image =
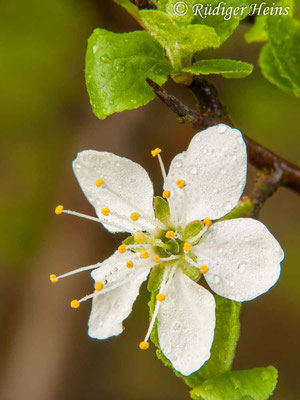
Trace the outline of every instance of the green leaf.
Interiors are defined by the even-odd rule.
[[[232,371],[221,376],[208,379],[198,387],[191,391],[191,398],[195,400],[257,400],[265,400],[269,398],[276,386],[278,373],[274,367],[271,366],[263,368],[256,368],[248,370]]]
[[[113,0],[113,1],[121,6],[134,18],[142,25],[142,21],[139,14],[139,8],[129,0]]]
[[[198,235],[202,229],[203,229],[204,225],[201,221],[193,221],[187,225],[186,226],[183,232],[183,239],[184,241],[188,241]]]
[[[145,32],[139,31],[121,34],[117,34],[101,29],[96,29],[89,39],[86,57],[86,84],[92,107],[95,114],[99,119],[104,119],[109,115],[115,112],[120,112],[127,109],[133,109],[146,104],[154,98],[154,93],[145,81],[146,78],[150,78],[161,86],[167,79],[167,77],[170,72],[170,68],[165,58],[163,49]]]
[[[241,307],[241,303],[236,302],[217,295],[215,296],[216,304],[216,325],[213,344],[211,351],[211,357],[196,374],[198,374],[205,379],[222,374],[230,370],[234,356],[240,332],[240,325],[239,316]]]
[[[155,210],[156,218],[168,227],[172,225],[171,222],[170,210],[168,202],[161,197],[160,196],[156,196],[154,200],[154,206]]]
[[[141,17],[148,31],[164,48],[172,66],[175,72],[181,72],[182,66],[190,64],[193,54],[201,50],[213,47],[218,47],[220,44],[220,40],[214,29],[214,28],[203,25],[179,25],[167,14],[161,11],[145,10],[140,12]]]
[[[282,16],[278,16],[275,18],[268,18],[267,27],[270,43],[274,57],[280,68],[280,75],[289,80],[293,87],[293,91],[296,96],[300,97],[300,53],[299,49],[300,37],[300,22],[293,18]]]
[[[281,74],[279,66],[275,59],[270,45],[266,44],[263,48],[260,54],[259,59],[259,63],[263,76],[273,84],[277,86],[284,91],[291,94],[293,93],[293,87],[289,80],[283,77]]]
[[[248,43],[257,42],[263,42],[268,40],[268,35],[266,29],[266,25],[267,17],[263,15],[259,15],[255,17],[255,19],[254,23],[248,32],[247,31],[245,35],[245,39]]]
[[[197,62],[190,66],[182,69],[187,72],[191,72],[196,75],[200,75],[201,74],[205,75],[212,74],[219,74],[226,78],[243,78],[247,76],[251,73],[253,69],[252,65],[244,62],[228,59],[211,59],[207,60],[202,60]]]
[[[192,23],[203,24],[213,27],[220,38],[222,43],[230,37],[233,33],[241,21],[250,13],[251,9],[249,5],[246,1],[240,0],[226,0],[225,4],[221,4],[219,0],[204,0],[194,2],[197,4],[203,5],[204,9],[197,12]],[[205,7],[209,5],[210,3],[213,8],[220,6],[224,7],[224,14],[223,16],[220,11],[218,15],[210,15],[204,16],[203,14]],[[238,15],[233,15],[232,10],[238,8],[236,7],[240,7],[240,11]]]
[[[223,217],[218,220],[219,221],[227,220],[231,219],[240,218],[245,216],[249,213],[251,209],[253,204],[251,198],[246,196],[243,196],[239,201],[236,207]]]

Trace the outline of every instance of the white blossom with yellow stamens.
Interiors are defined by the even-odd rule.
[[[157,148],[150,153],[159,160],[164,180],[162,205],[167,209],[164,218],[158,218],[153,209],[153,185],[147,173],[139,164],[107,152],[85,151],[79,153],[73,164],[74,172],[85,195],[96,210],[97,218],[66,210],[60,204],[54,212],[76,215],[101,223],[111,232],[128,232],[133,236],[119,246],[117,251],[105,261],[58,276],[52,274],[49,279],[54,283],[69,275],[86,270],[93,270],[91,274],[95,282],[95,291],[79,300],[73,300],[70,305],[76,309],[85,300],[92,299],[93,303],[89,323],[89,336],[102,340],[120,334],[123,329],[122,323],[129,315],[140,288],[152,269],[161,268],[156,294],[156,302],[148,332],[139,347],[145,351],[149,346],[149,337],[156,321],[160,348],[176,370],[187,376],[199,369],[209,358],[215,330],[215,300],[211,293],[196,282],[202,273],[210,288],[217,294],[239,302],[250,300],[268,291],[280,277],[280,263],[285,255],[276,240],[261,222],[247,218],[217,221],[236,206],[245,186],[247,165],[246,148],[240,131],[220,123],[194,135],[187,150],[174,158],[167,175],[161,156],[161,149]],[[188,228],[194,224],[198,229],[193,236],[186,234]]]

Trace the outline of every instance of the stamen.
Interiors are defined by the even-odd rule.
[[[95,184],[96,184],[97,187],[101,187],[104,183],[104,180],[102,179],[98,179]]]
[[[72,308],[77,309],[80,305],[80,301],[76,300],[75,298],[74,300],[72,300],[70,304]]]
[[[183,250],[187,252],[190,251],[191,247],[192,249],[192,244],[191,244],[187,242],[185,242],[183,246]]]
[[[155,148],[155,149],[151,151],[151,155],[154,157],[156,157],[162,150],[159,148]]]
[[[139,343],[139,348],[142,350],[147,350],[149,347],[149,343],[147,342],[143,342],[145,341]]]
[[[169,190],[164,190],[162,194],[163,198],[170,198],[171,194]]]
[[[157,301],[162,302],[166,299],[165,295],[162,293],[160,293],[156,295],[156,297]]]
[[[96,291],[99,291],[103,290],[104,286],[105,285],[101,282],[96,282],[96,289],[95,287]]]
[[[171,230],[172,231],[167,231],[165,235],[166,238],[170,239],[175,237],[175,232]]]
[[[160,263],[161,261],[161,260],[158,255],[155,255],[153,258],[156,263]]]
[[[141,216],[142,215],[136,212],[135,212],[130,215],[130,219],[133,221],[137,221]]]
[[[149,257],[149,253],[146,251],[142,251],[140,255],[141,258],[145,259]]]
[[[208,218],[205,218],[203,221],[203,223],[206,225],[204,226],[210,227],[212,225],[212,221]]]
[[[127,268],[129,268],[129,269],[133,267],[133,263],[131,260],[126,263]]]
[[[122,254],[126,252],[126,246],[127,245],[123,244],[119,246],[118,249],[119,253],[121,253]]]
[[[57,281],[61,279],[72,275],[75,274],[89,270],[95,269],[99,267],[101,264],[102,263],[97,263],[92,265],[78,268],[67,273],[57,276],[53,274],[50,275],[50,279],[52,283],[56,283]]]
[[[206,274],[209,270],[207,266],[208,265],[204,265],[200,266],[200,271],[202,274]]]
[[[58,279],[56,275],[55,274],[51,274],[50,276],[50,280],[53,284],[58,282]]]
[[[180,179],[176,181],[176,186],[177,184],[178,188],[182,189],[186,186],[186,182],[184,180]]]
[[[104,216],[108,216],[110,212],[110,209],[108,208],[102,208],[101,212]]]
[[[63,205],[58,205],[55,209],[55,214],[59,215],[60,214],[63,212],[63,207],[64,209]]]

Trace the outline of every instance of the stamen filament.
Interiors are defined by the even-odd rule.
[[[100,267],[101,263],[100,262],[93,265],[82,267],[79,268],[71,271],[69,272],[56,277],[56,279],[61,279],[72,275],[75,274],[89,270],[95,269],[99,267]]]
[[[194,243],[200,239],[206,232],[208,228],[206,225],[197,235],[189,239],[189,242]]]

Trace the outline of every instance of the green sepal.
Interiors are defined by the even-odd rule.
[[[272,366],[262,368],[257,368],[246,370],[239,370],[226,373],[220,376],[211,378],[207,380],[198,387],[190,392],[192,400],[267,400],[271,395],[276,387],[278,374],[276,369]]]
[[[158,264],[153,267],[151,272],[149,278],[147,286],[148,291],[153,292],[153,291],[157,291],[161,285],[164,272],[166,264],[162,262]]]
[[[188,241],[198,235],[203,228],[204,228],[204,224],[200,221],[196,220],[197,221],[193,221],[186,225],[186,226],[183,232],[183,239],[184,241]]]
[[[251,198],[247,196],[243,196],[239,201],[236,207],[227,214],[218,220],[219,221],[227,220],[231,219],[240,218],[245,216],[251,211],[253,203]]]
[[[156,217],[157,219],[168,227],[172,225],[171,222],[171,218],[169,205],[167,201],[161,197],[160,196],[156,196],[154,200],[154,206]]]
[[[130,236],[128,237],[124,240],[121,242],[126,245],[131,245],[135,244],[134,236]]]
[[[198,281],[201,276],[201,274],[199,268],[195,267],[188,262],[189,261],[184,258],[182,258],[178,263],[178,267],[182,269],[183,273],[188,276],[191,280],[196,281]]]

